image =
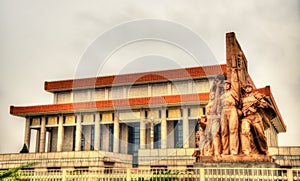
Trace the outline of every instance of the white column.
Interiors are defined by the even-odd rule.
[[[63,149],[64,132],[63,121],[63,115],[59,115],[58,124],[58,135],[57,148],[57,152],[61,152]]]
[[[30,124],[30,117],[26,117],[25,130],[24,141],[24,145],[25,143],[28,149],[29,152],[30,148],[30,139],[31,135]]]
[[[52,137],[52,133],[53,132],[49,131],[46,133],[48,134],[47,147],[47,151],[45,152],[51,152],[52,142],[51,144]]]
[[[140,113],[140,149],[145,149],[146,147],[146,125],[144,121],[145,121],[145,110],[141,110]]]
[[[40,144],[40,133],[41,131],[40,130],[36,130],[36,138],[35,151],[37,154],[39,152]]]
[[[81,127],[81,119],[82,115],[81,114],[77,114],[79,115],[76,115],[76,138],[75,147],[75,151],[81,151],[81,132],[82,134]]]
[[[114,136],[113,147],[113,152],[118,153],[119,153],[119,117],[118,112],[115,112],[114,115],[115,115],[114,118],[114,134],[113,138]]]
[[[45,144],[46,130],[46,126],[45,128],[46,124],[46,117],[44,116],[42,116],[41,121],[40,137],[40,141],[39,152],[45,152]]]
[[[167,148],[167,127],[166,112],[166,108],[162,108],[161,111],[161,146],[162,150],[163,148]]]
[[[183,148],[189,148],[189,127],[188,112],[188,108],[185,106],[182,111],[183,111],[183,115],[181,116],[183,116],[182,120],[183,130]]]
[[[100,115],[98,111],[95,115],[95,125],[94,129],[95,127],[94,138],[94,142],[95,140],[94,145],[94,150],[100,150]]]

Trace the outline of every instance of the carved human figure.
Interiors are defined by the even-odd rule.
[[[253,88],[250,84],[246,84],[244,88],[245,93],[241,100],[242,100],[242,112],[244,117],[242,118],[241,123],[241,149],[242,153],[247,155],[252,154],[260,153],[261,154],[268,154],[268,148],[267,141],[266,137],[264,133],[264,127],[263,123],[262,118],[258,110],[259,109],[268,107],[268,103],[263,99],[264,95],[256,92],[254,93],[252,92]]]
[[[214,154],[212,155],[219,156],[221,153],[221,147],[220,128],[220,112],[218,99],[215,98],[215,92],[211,92],[210,95],[210,100],[207,106],[206,105],[207,119],[207,129],[205,133],[207,134],[207,139],[209,146],[208,145],[209,149],[208,151],[210,155]],[[218,89],[215,91],[218,92]]]
[[[239,86],[239,82],[237,76],[237,70],[233,69],[231,77],[231,82],[227,80],[225,82],[224,88],[225,90],[221,98],[222,113],[221,114],[221,130],[222,150],[222,154],[225,155],[231,154],[234,155],[238,154],[239,148],[239,135],[238,130],[239,126],[238,115],[237,107],[239,99],[239,93],[240,91]]]
[[[202,138],[203,140],[203,128],[199,127],[199,129],[196,133],[196,144],[198,149],[199,147],[198,151],[199,149],[199,155],[204,155],[204,149],[202,148],[200,148],[200,143]]]
[[[208,156],[212,156],[212,146],[210,130],[211,128],[211,124],[208,120],[206,115],[202,115],[200,119],[198,119],[199,129],[202,133],[202,135],[200,139],[200,143],[199,146],[201,154],[202,155]]]
[[[198,119],[198,122],[199,128],[195,135],[196,141],[197,149],[194,151],[193,156],[197,157],[197,160],[202,156],[204,155],[204,147],[206,143],[206,141],[205,137],[204,132],[205,129],[207,124],[207,120],[206,116],[202,115],[204,116],[200,116],[202,117]]]

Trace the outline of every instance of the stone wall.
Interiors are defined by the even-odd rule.
[[[32,168],[40,169],[44,169],[56,167],[59,168],[75,168],[82,167],[93,168],[97,167],[102,168],[104,167],[105,163],[110,163],[113,167],[118,168],[132,168],[132,156],[125,154],[115,153],[100,151],[81,151],[79,152],[63,152],[41,153],[14,154],[0,154],[0,169],[5,169],[14,168],[27,163],[32,162],[36,163]]]
[[[271,124],[270,128],[265,131],[265,134],[267,138],[267,142],[269,147],[277,147],[278,145],[278,134],[275,129],[273,125]]]
[[[117,99],[133,98],[155,96],[174,95],[209,92],[209,84],[207,79],[200,79],[198,80],[192,80],[174,81],[170,83],[164,82],[160,83],[144,84],[140,85],[124,86],[119,86],[100,88],[93,90],[88,89],[86,90],[78,90],[71,93],[70,91],[54,93],[54,103],[67,103],[74,102],[95,101]]]

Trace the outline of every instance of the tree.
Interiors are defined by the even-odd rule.
[[[10,180],[14,180],[23,181],[23,180],[25,181],[26,179],[20,179],[18,174],[17,173],[19,170],[33,166],[36,163],[27,163],[29,164],[22,165],[16,168],[13,168],[6,171],[2,173],[0,173],[0,180],[4,180],[6,178],[10,178]]]
[[[22,149],[21,149],[20,153],[29,153],[29,151],[26,144],[24,144]]]

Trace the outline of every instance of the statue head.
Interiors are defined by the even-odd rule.
[[[224,86],[225,90],[229,90],[231,87],[231,82],[227,80],[223,83],[225,83]]]
[[[210,100],[214,100],[215,98],[215,92],[210,92]]]
[[[252,85],[250,84],[246,84],[243,89],[245,89],[243,90],[247,93],[251,93],[253,89]]]

